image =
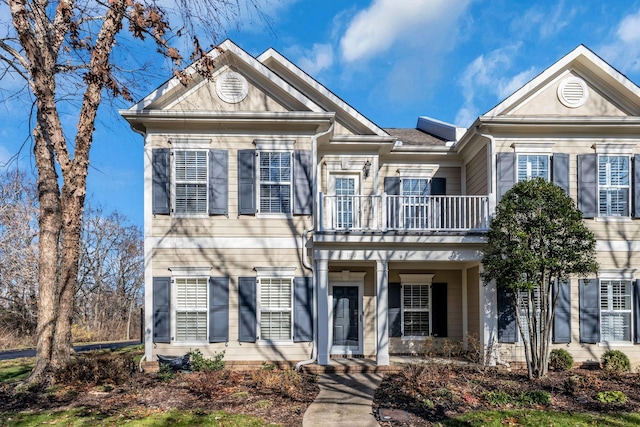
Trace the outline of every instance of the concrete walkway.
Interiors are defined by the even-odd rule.
[[[303,417],[303,427],[328,426],[379,427],[379,424],[372,412],[373,395],[382,381],[382,375],[371,373],[355,373],[351,374],[318,374],[318,380],[320,391],[313,403],[309,406]]]

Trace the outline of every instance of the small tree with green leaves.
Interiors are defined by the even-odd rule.
[[[488,241],[482,257],[483,270],[482,277],[485,284],[495,280],[496,289],[507,289],[511,295],[510,302],[514,310],[520,337],[524,343],[529,379],[544,377],[547,373],[553,322],[559,292],[553,292],[554,285],[565,286],[570,276],[584,277],[598,271],[598,266],[595,257],[595,236],[582,222],[582,215],[572,199],[558,186],[541,178],[536,178],[518,183],[504,195],[497,206],[488,234]]]

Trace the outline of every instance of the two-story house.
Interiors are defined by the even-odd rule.
[[[640,89],[584,46],[578,47],[464,130],[423,116],[412,129],[381,129],[272,48],[255,58],[228,40],[209,53],[218,70],[210,81],[197,76],[185,87],[174,78],[121,114],[144,139],[145,319],[145,356],[152,361],[157,354],[180,355],[198,347],[206,356],[222,350],[230,363],[315,361],[323,366],[336,356],[374,357],[378,365],[388,365],[390,355],[420,352],[427,335],[463,343],[473,336],[495,351],[494,357],[507,361],[523,361],[524,354],[513,323],[500,314],[509,309],[492,283],[481,283],[481,253],[492,212],[500,197],[517,181],[540,175],[557,183],[575,199],[598,240],[599,277],[572,280],[564,289],[554,324],[554,345],[565,347],[577,361],[595,361],[604,350],[617,345],[636,363],[640,363],[640,294],[634,285],[640,277],[640,224],[639,167],[634,168],[635,155],[640,155]]]

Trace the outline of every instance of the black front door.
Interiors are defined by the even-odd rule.
[[[359,306],[358,287],[352,286],[333,286],[333,341],[334,351],[345,351],[349,350],[356,351],[359,349]]]

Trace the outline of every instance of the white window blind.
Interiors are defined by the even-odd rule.
[[[207,184],[208,178],[207,151],[203,150],[196,151],[176,150],[174,154],[175,199],[174,212],[180,214],[207,214]]]
[[[260,278],[260,338],[264,340],[279,341],[292,339],[292,279],[288,278]]]
[[[421,284],[406,284],[402,286],[403,292],[403,336],[428,336],[430,333],[430,315],[429,311],[430,307],[430,286]]]
[[[539,177],[549,180],[549,155],[522,155],[518,155],[518,168],[517,175],[518,181],[522,181]]]
[[[292,180],[291,169],[291,152],[259,152],[259,191],[260,189],[259,202],[260,212],[265,213],[291,213],[291,184]]]
[[[175,278],[175,295],[176,341],[190,342],[195,341],[207,341],[207,290],[208,278]]]
[[[630,280],[600,280],[601,333],[601,340],[605,342],[630,342],[632,335],[632,288]]]
[[[629,216],[630,168],[630,160],[629,156],[606,156],[600,155],[598,159],[599,210],[600,216]]]

